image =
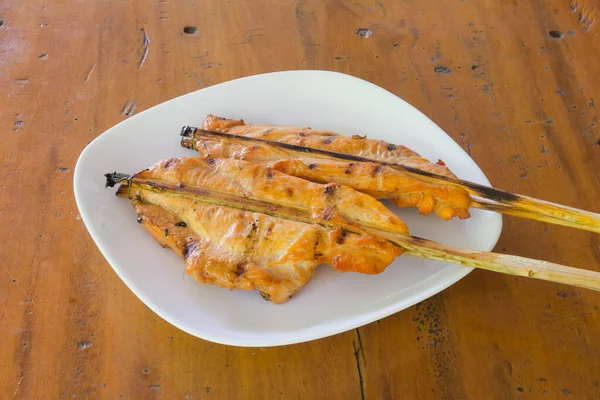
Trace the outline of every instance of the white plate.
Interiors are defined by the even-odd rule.
[[[134,208],[124,199],[115,197],[115,189],[105,189],[103,173],[115,171],[132,174],[162,159],[196,154],[179,146],[179,132],[182,125],[200,125],[208,113],[234,118],[242,118],[249,123],[269,123],[327,129],[344,134],[365,134],[394,143],[407,145],[431,160],[443,159],[459,177],[486,185],[490,182],[470,157],[434,123],[413,107],[393,94],[370,83],[344,74],[321,71],[289,71],[246,77],[207,88],[163,103],[130,118],[108,130],[88,145],[79,158],[74,175],[75,197],[83,220],[97,246],[122,280],[150,309],[175,326],[197,337],[219,343],[242,346],[268,346],[290,344],[316,339],[348,330],[377,320],[422,301],[464,277],[472,269],[406,256],[399,257],[383,274],[373,276],[337,272],[328,266],[321,266],[313,279],[288,303],[277,305],[264,301],[257,292],[236,291],[200,284],[184,273],[184,263],[171,251],[160,247],[136,222]],[[437,216],[420,217],[414,209],[395,209],[414,234],[452,245],[490,251],[500,235],[502,222],[498,214],[473,209],[471,219],[463,221],[442,221]]]

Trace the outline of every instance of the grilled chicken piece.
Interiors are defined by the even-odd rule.
[[[308,128],[289,127],[263,124],[246,124],[241,120],[228,119],[208,114],[202,125],[204,129],[257,138],[302,146],[328,150],[333,152],[358,156],[391,163],[396,163],[420,169],[426,171],[447,176],[456,177],[440,160],[440,164],[433,164],[414,151],[404,146],[392,144],[379,140],[368,139],[364,136],[354,135],[350,137],[342,135],[329,131],[315,130]]]
[[[375,274],[384,270],[402,250],[390,242],[356,228],[354,222],[383,226],[396,232],[407,234],[406,225],[379,202],[368,196],[336,184],[321,185],[286,175],[272,169],[233,159],[210,159],[188,158],[162,161],[133,177],[120,186],[117,195],[130,198],[138,213],[138,220],[161,245],[172,249],[185,260],[187,273],[195,277],[200,283],[209,283],[231,289],[258,290],[265,299],[282,304],[309,281],[318,265],[328,263],[338,270]],[[277,214],[279,206],[300,211],[309,209],[313,224],[281,218],[249,210],[262,199],[272,205],[272,214]],[[206,202],[213,201],[225,203],[233,201],[235,195],[236,207]],[[240,209],[247,202],[248,210]]]
[[[428,183],[409,176],[396,169],[384,165],[362,162],[349,162],[324,158],[314,159],[303,157],[298,159],[296,154],[290,154],[284,149],[261,144],[246,146],[240,142],[217,140],[213,137],[203,137],[200,131],[193,137],[193,146],[202,156],[213,157],[228,157],[242,159],[271,166],[276,169],[285,173],[320,183],[335,182],[355,189],[381,199],[389,199],[401,207],[417,207],[420,213],[426,215],[433,211],[445,220],[457,216],[462,219],[470,216],[468,210],[472,199],[465,190],[454,186]],[[396,163],[447,176],[455,177],[444,164],[432,164],[407,147],[394,145],[378,140],[369,140],[359,136],[349,137],[343,136],[327,131],[318,131],[307,128],[280,127],[271,125],[247,125],[242,121],[226,119],[209,115],[203,123],[204,129],[332,151],[344,154],[356,155],[392,163]]]
[[[373,140],[357,135],[351,137],[340,135],[332,131],[314,130],[310,128],[304,128],[258,124],[247,125],[241,120],[228,119],[209,114],[203,122],[204,129],[258,138],[309,147],[319,148],[341,153],[355,155],[392,163],[401,161],[406,158],[415,158],[430,164],[427,160],[421,158],[419,154],[404,146],[396,145],[379,140]],[[443,167],[437,169],[438,173],[453,176],[448,169]]]
[[[427,215],[432,211],[442,218],[448,220],[456,216],[462,219],[469,217],[470,196],[462,189],[449,185],[438,185],[424,182],[411,178],[395,169],[376,164],[359,162],[348,162],[329,160],[304,158],[275,161],[270,164],[273,168],[285,173],[315,182],[336,182],[372,196],[378,199],[388,199],[401,207],[416,207],[422,215]]]

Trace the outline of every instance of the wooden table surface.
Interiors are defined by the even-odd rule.
[[[271,0],[187,1],[159,0],[31,1],[3,0],[0,11],[0,397],[27,399],[81,398],[248,399],[385,399],[600,398],[600,294],[562,285],[476,271],[443,292],[411,308],[358,329],[309,343],[275,348],[239,348],[213,344],[181,332],[154,314],[121,282],[91,240],[78,214],[72,190],[73,169],[80,153],[90,141],[115,124],[143,110],[180,95],[238,77],[272,71],[296,69],[326,69],[350,74],[384,87],[416,106],[463,146],[497,187],[593,211],[600,212],[600,135],[598,128],[600,82],[597,2],[585,0],[518,1],[514,0],[379,0]],[[504,229],[495,251],[600,270],[600,235],[505,216]]]

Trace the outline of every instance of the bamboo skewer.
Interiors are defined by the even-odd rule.
[[[476,208],[570,227],[600,233],[600,214],[595,213],[549,202],[531,197],[512,193],[456,178],[440,175],[415,168],[395,163],[390,163],[359,156],[334,152],[327,150],[290,144],[269,140],[190,127],[184,127],[181,132],[181,146],[194,149],[192,138],[223,140],[244,145],[251,143],[271,146],[280,150],[289,157],[305,157],[308,153],[312,157],[372,163],[383,165],[399,170],[412,177],[428,183],[445,184],[461,187],[474,197],[471,205]]]
[[[129,198],[129,191],[123,190],[136,186],[148,190],[189,197],[202,202],[241,209],[247,211],[258,212],[280,218],[312,224],[317,224],[328,227],[341,227],[350,231],[360,233],[365,231],[386,239],[404,249],[406,254],[427,259],[447,262],[507,274],[551,281],[600,291],[600,272],[578,269],[544,261],[508,255],[459,248],[404,234],[383,229],[374,224],[362,223],[358,221],[347,222],[342,219],[327,219],[319,217],[320,213],[308,207],[297,204],[293,206],[274,203],[264,199],[239,196],[204,187],[180,186],[136,178],[125,174],[111,173],[105,175],[107,179],[106,186],[112,187],[117,184],[124,184],[116,194]]]
[[[538,279],[570,285],[600,291],[600,272],[575,268],[545,261],[517,256],[459,248],[412,236],[396,235],[393,241],[388,232],[379,231],[380,237],[388,239],[405,250],[405,254],[423,258],[453,263],[506,274]],[[378,234],[377,230],[365,229],[371,233]]]

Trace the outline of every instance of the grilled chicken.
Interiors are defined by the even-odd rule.
[[[269,166],[282,172],[316,182],[322,183],[335,182],[355,189],[380,199],[389,199],[401,207],[417,207],[420,213],[426,215],[433,211],[445,220],[457,216],[462,219],[470,216],[468,211],[471,201],[469,194],[463,189],[455,186],[429,183],[409,176],[394,168],[379,164],[364,162],[349,162],[337,159],[300,157],[296,153],[264,144],[246,145],[238,141],[217,140],[213,137],[203,136],[199,130],[186,145],[194,148],[204,157],[225,157],[241,159]],[[296,145],[327,150],[344,154],[356,155],[390,163],[395,163],[447,176],[455,177],[443,163],[433,164],[406,147],[357,136],[349,137],[326,131],[319,131],[305,128],[282,127],[270,125],[247,125],[242,121],[227,119],[209,115],[202,124],[204,129]]]
[[[315,182],[335,182],[341,184],[370,195],[378,199],[388,199],[401,207],[416,207],[422,215],[427,215],[432,211],[442,218],[448,220],[456,216],[462,219],[469,217],[470,196],[462,189],[449,185],[439,185],[423,182],[407,176],[395,169],[371,163],[357,162],[344,162],[329,160],[303,158],[276,161],[270,164],[273,168],[285,173]]]
[[[389,242],[359,229],[355,224],[382,226],[391,231],[407,234],[408,230],[402,221],[372,197],[336,184],[322,185],[284,174],[269,168],[234,159],[184,158],[163,161],[123,182],[116,194],[130,199],[138,214],[138,220],[162,246],[169,247],[185,260],[186,271],[200,282],[213,284],[231,289],[258,290],[264,298],[275,303],[283,303],[309,281],[318,265],[328,263],[338,270],[375,274],[384,270],[402,250]],[[299,220],[291,219],[296,214]],[[259,208],[266,212],[256,212]]]

